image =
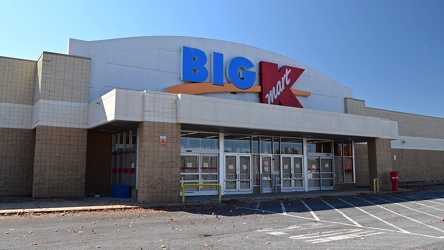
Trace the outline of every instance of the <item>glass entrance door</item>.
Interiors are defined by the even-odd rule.
[[[308,165],[307,169],[308,183],[308,190],[329,190],[333,189],[333,168],[332,164],[333,160],[332,157],[316,156],[308,157]]]
[[[304,187],[303,181],[303,177],[302,156],[291,156],[281,155],[281,168],[282,178],[281,182],[282,192],[303,191]]]
[[[320,160],[321,166],[321,190],[332,190],[333,188],[333,165],[332,167],[333,159],[331,158],[325,158],[321,157],[321,162]]]
[[[252,193],[251,155],[240,155],[236,154],[234,155],[226,155],[225,158],[224,193],[231,194]]]
[[[273,190],[273,174],[272,176],[273,171],[273,167],[272,156],[270,155],[262,155],[261,158],[261,177],[262,175],[261,184],[261,193],[271,193]]]

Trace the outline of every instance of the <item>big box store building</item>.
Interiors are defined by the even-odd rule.
[[[317,190],[346,190],[362,187],[372,188],[377,178],[381,190],[391,190],[389,172],[398,171],[400,182],[444,181],[444,119],[365,107],[365,101],[354,99],[350,88],[346,87],[308,66],[279,54],[249,46],[225,41],[188,37],[152,36],[93,41],[70,39],[67,54],[44,52],[37,61],[0,57],[0,196],[65,197],[80,197],[90,194],[107,194],[121,187],[140,202],[175,202],[180,200],[181,184],[199,184],[186,187],[184,195],[215,195],[218,187],[204,184],[219,184],[223,195],[292,192],[307,192]]]

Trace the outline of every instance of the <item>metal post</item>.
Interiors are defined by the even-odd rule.
[[[379,184],[378,179],[374,179],[373,182],[374,180],[374,191],[375,193],[379,192]]]

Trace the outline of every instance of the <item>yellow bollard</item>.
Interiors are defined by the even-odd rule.
[[[374,180],[374,191],[375,193],[379,192],[379,184],[378,179],[374,179],[373,182]]]

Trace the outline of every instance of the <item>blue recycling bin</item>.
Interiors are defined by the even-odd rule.
[[[126,185],[113,185],[112,188],[112,196],[116,198],[130,198],[131,196],[131,191],[130,186]]]

